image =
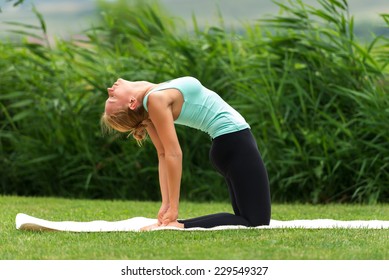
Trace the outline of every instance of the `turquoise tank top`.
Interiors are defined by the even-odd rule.
[[[158,86],[146,94],[143,100],[143,105],[147,112],[148,110],[147,104],[149,95],[153,92],[173,88],[179,90],[183,96],[184,102],[179,116],[174,123],[198,129],[209,134],[213,139],[221,135],[239,131],[250,127],[243,117],[233,108],[222,99],[219,95],[203,86],[196,78],[190,77],[180,77],[182,78],[173,79]]]

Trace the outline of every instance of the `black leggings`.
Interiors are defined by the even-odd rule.
[[[211,161],[215,167],[224,177],[227,183],[234,214],[226,213],[221,213],[204,216],[191,219],[181,220],[179,222],[183,223],[185,228],[191,228],[196,227],[209,228],[224,225],[240,225],[252,227],[263,225],[269,225],[270,221],[271,211],[270,193],[267,172],[265,168],[253,136],[249,128],[241,131],[223,135],[215,138],[212,143],[210,154]]]

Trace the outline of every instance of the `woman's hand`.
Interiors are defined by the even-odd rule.
[[[158,214],[158,223],[154,224],[141,228],[140,231],[149,231],[154,230],[160,227],[164,227],[166,226],[171,227],[175,227],[183,229],[184,228],[184,224],[180,223],[177,221],[178,215],[178,210],[171,208],[167,205],[162,204]]]
[[[176,223],[178,218],[178,209],[176,209],[169,207],[167,211],[166,211],[162,217],[161,222],[161,224],[162,226],[166,226],[172,223]]]
[[[162,204],[158,213],[157,219],[158,217],[158,223],[157,221],[158,226],[162,225],[163,217],[168,210],[169,208],[169,204]]]

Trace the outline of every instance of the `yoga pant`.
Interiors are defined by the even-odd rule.
[[[224,225],[241,225],[251,227],[263,225],[269,225],[270,221],[271,211],[270,193],[267,173],[261,157],[255,140],[249,128],[244,130],[227,134],[217,137],[213,140],[210,152],[210,158],[212,163],[215,167],[224,177],[227,183],[234,214],[228,213],[220,213],[184,220],[178,220],[183,223],[185,228],[191,228],[196,227],[209,228]]]

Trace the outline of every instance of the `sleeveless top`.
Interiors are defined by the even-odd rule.
[[[184,100],[179,117],[174,122],[175,124],[179,124],[198,129],[207,133],[214,139],[215,138],[222,135],[243,130],[250,127],[243,117],[233,108],[222,99],[219,95],[203,86],[196,78],[190,77],[183,77],[171,80],[160,85],[148,92],[143,99],[143,105],[147,112],[148,110],[147,104],[149,95],[153,92],[168,89],[176,89],[181,92]]]

